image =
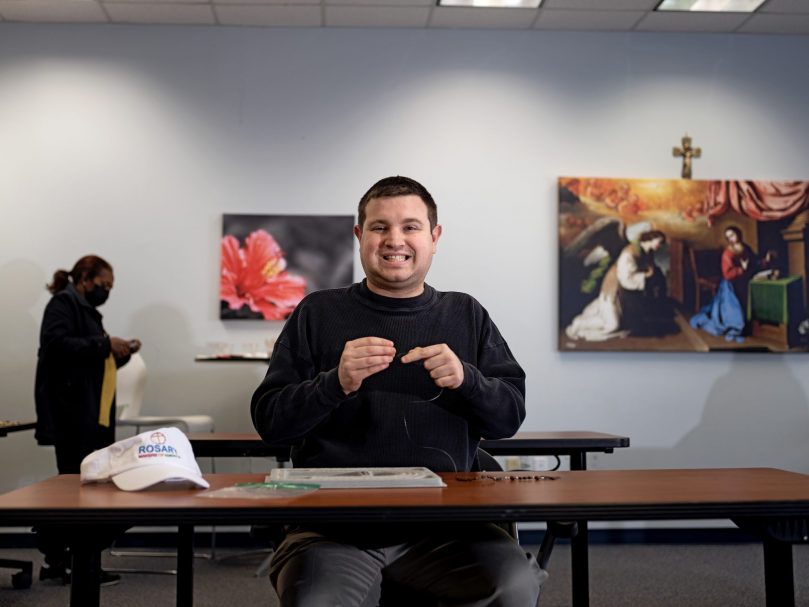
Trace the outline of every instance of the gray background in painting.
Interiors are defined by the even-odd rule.
[[[287,263],[287,271],[291,274],[306,278],[306,292],[346,286],[353,282],[353,216],[271,215],[225,214],[223,218],[223,235],[233,235],[243,248],[247,235],[258,229],[263,229],[273,236],[282,249]]]

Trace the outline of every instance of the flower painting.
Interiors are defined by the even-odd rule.
[[[559,350],[613,351],[620,350],[809,352],[809,181],[779,181],[669,180],[567,177],[559,179],[559,249],[560,269]]]
[[[223,236],[221,242],[220,297],[220,319],[248,319],[285,320],[307,293],[321,289],[345,286],[353,282],[353,216],[314,216],[225,214],[223,218]]]

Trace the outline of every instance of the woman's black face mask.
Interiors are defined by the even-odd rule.
[[[104,304],[107,300],[109,296],[109,290],[102,285],[94,284],[93,289],[85,293],[85,298],[90,305],[94,307],[98,307]]]

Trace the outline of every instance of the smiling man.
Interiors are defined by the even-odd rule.
[[[267,375],[253,396],[251,411],[255,427],[267,443],[293,444],[292,461],[297,467],[425,466],[435,471],[468,471],[475,468],[479,439],[513,436],[524,419],[524,373],[484,308],[472,296],[455,292],[438,292],[424,282],[443,229],[437,222],[437,206],[427,189],[412,179],[397,176],[379,180],[360,200],[355,230],[366,279],[349,287],[312,293],[293,311],[276,343]],[[283,606],[378,605],[383,583],[418,596],[418,604],[534,606],[545,573],[499,526],[482,524],[419,526],[370,524],[292,528],[274,554],[270,575]]]
[[[359,223],[354,227],[354,232],[360,243],[361,260],[369,288],[379,294],[391,297],[416,297],[424,291],[424,281],[431,264],[442,229],[437,223],[437,210],[433,201],[425,202],[420,196],[412,194],[381,198],[363,198],[359,208]]]

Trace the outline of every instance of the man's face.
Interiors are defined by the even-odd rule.
[[[369,289],[378,294],[390,297],[413,297],[422,293],[425,278],[431,264],[441,232],[440,224],[431,230],[425,203],[416,195],[372,199],[367,205],[364,226],[355,226],[354,231],[359,241],[361,262],[366,275]]]

